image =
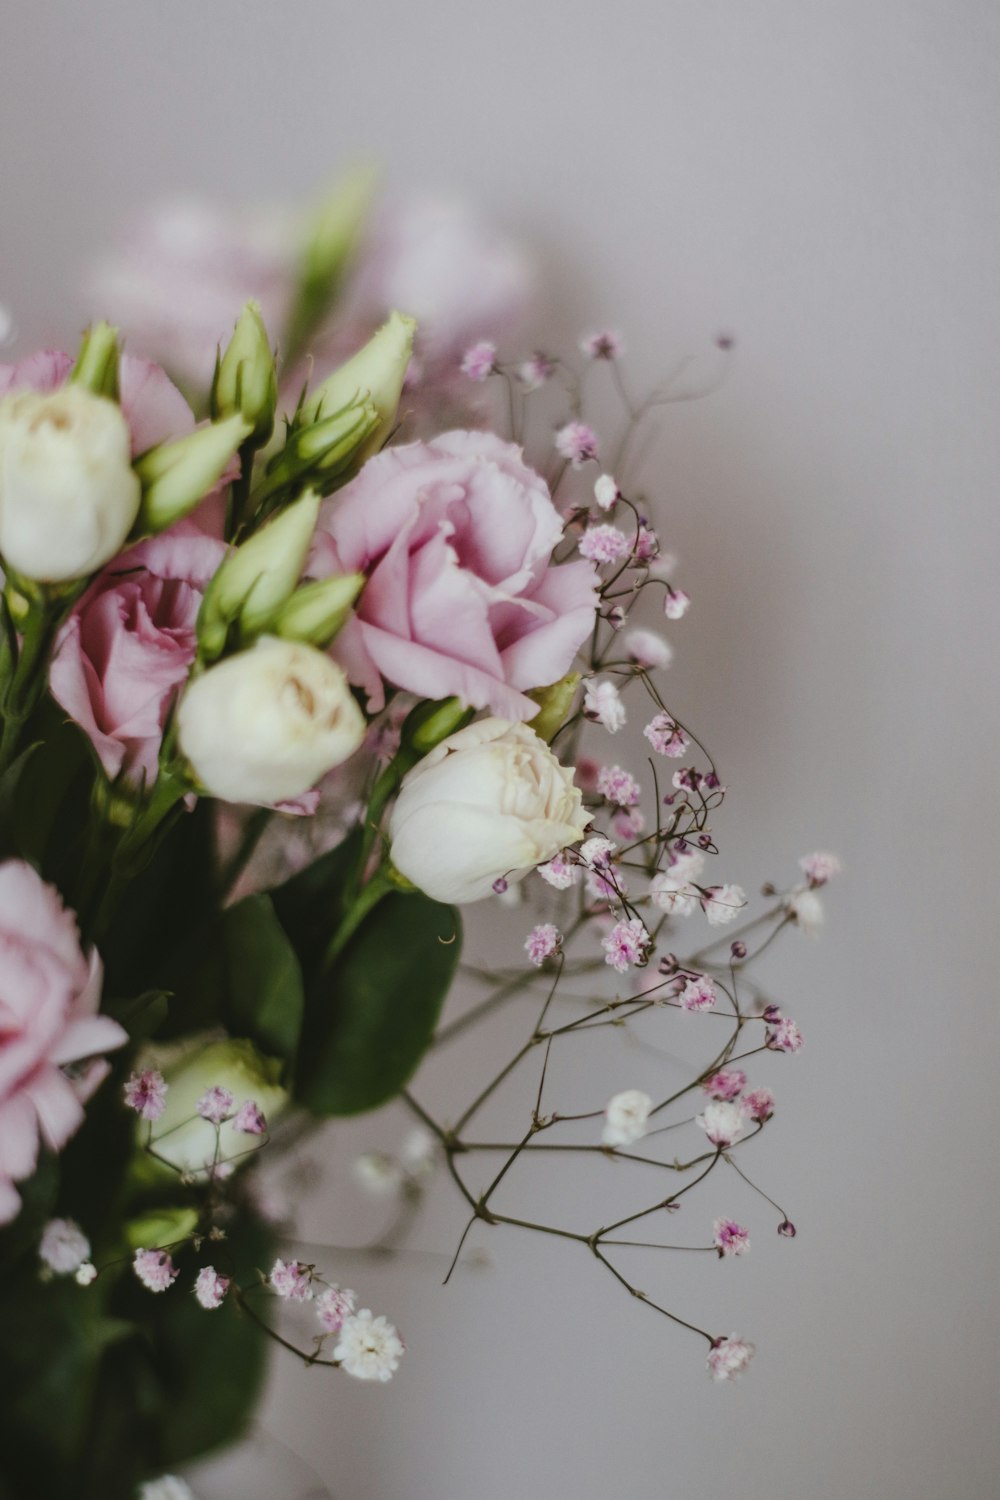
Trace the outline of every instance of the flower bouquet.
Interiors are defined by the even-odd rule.
[[[185,1493],[167,1474],[244,1432],[274,1343],[341,1379],[388,1381],[404,1356],[398,1328],[344,1283],[338,1265],[298,1257],[287,1207],[275,1208],[268,1167],[322,1122],[399,1100],[417,1126],[398,1158],[371,1155],[361,1170],[412,1207],[433,1164],[448,1170],[464,1212],[452,1266],[475,1227],[509,1226],[558,1236],[645,1305],[702,1339],[710,1373],[722,1381],[744,1370],[753,1346],[696,1324],[629,1280],[621,1247],[742,1256],[750,1231],[734,1218],[701,1225],[687,1195],[716,1170],[750,1190],[744,1150],[772,1118],[775,1097],[742,1064],[800,1048],[801,1033],[748,975],[750,961],[785,927],[815,930],[834,856],[807,855],[800,880],[749,914],[743,888],[710,872],[723,787],[714,761],[663,694],[672,647],[663,632],[689,605],[632,479],[634,449],[661,404],[693,395],[674,378],[642,401],[628,390],[616,335],[591,335],[572,359],[536,353],[503,360],[492,338],[465,340],[392,309],[373,332],[364,196],[353,182],[322,209],[283,266],[284,292],[264,318],[258,300],[226,309],[231,330],[201,375],[180,357],[185,303],[155,305],[173,340],[164,351],[186,394],[159,365],[124,351],[117,329],[95,321],[75,356],[47,351],[0,368],[0,1315],[2,1492],[17,1498]],[[437,1103],[414,1078],[424,1057],[507,1005],[526,1008],[522,1043],[499,1067],[483,1047],[481,1076],[453,1080],[462,1097]],[[519,1169],[528,1159],[558,1168],[569,1154],[596,1167],[593,1222],[534,1221],[516,1202]],[[503,967],[463,956],[462,908],[522,902],[514,953]],[[598,1100],[579,1098],[572,1049],[603,1045],[619,1083]],[[611,448],[588,417],[587,390],[603,367],[622,403],[621,435]],[[631,1211],[601,1208],[600,1173],[637,1172]],[[480,1120],[509,1088],[518,1122],[498,1139],[481,1137]],[[644,737],[627,767],[609,746],[633,715]],[[700,1056],[685,1070],[655,1049],[664,1036]],[[486,298],[481,334],[503,322]],[[460,973],[459,1012],[441,1013]],[[796,1230],[768,1198],[781,1237]]]

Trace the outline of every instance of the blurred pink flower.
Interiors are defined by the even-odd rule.
[[[489,433],[454,431],[428,442],[387,449],[369,462],[321,513],[310,569],[318,577],[359,570],[369,575],[356,612],[336,640],[335,652],[352,681],[365,688],[371,712],[384,705],[383,680],[432,700],[456,695],[465,703],[517,721],[531,718],[538,710],[526,691],[559,680],[593,625],[595,574],[590,564],[580,561],[551,566],[551,553],[562,535],[562,525],[543,480],[523,463],[520,450]]]
[[[98,1014],[102,969],[96,952],[87,959],[81,951],[75,917],[64,907],[56,889],[44,883],[30,865],[14,859],[0,864],[0,1224],[14,1218],[21,1204],[14,1183],[28,1177],[35,1168],[40,1141],[51,1151],[59,1151],[84,1121],[83,1104],[107,1074],[107,1064],[95,1059],[127,1042],[127,1034],[115,1020]],[[63,1068],[91,1061],[89,1067],[76,1067],[72,1077]]]

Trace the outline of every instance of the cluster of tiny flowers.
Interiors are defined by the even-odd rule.
[[[231,1118],[234,1110],[235,1101],[232,1093],[226,1087],[214,1086],[208,1089],[197,1102],[196,1108],[197,1114],[207,1121],[217,1125]]]
[[[383,1316],[375,1317],[369,1309],[363,1309],[346,1317],[339,1332],[339,1338],[332,1354],[347,1374],[362,1380],[388,1381],[398,1368],[405,1347],[393,1325]]]
[[[581,556],[599,565],[614,563],[631,555],[633,548],[632,542],[621,529],[611,524],[601,524],[588,527],[579,540],[578,547]]]
[[[284,1262],[281,1258],[277,1258],[268,1278],[269,1283],[274,1292],[282,1299],[293,1302],[299,1302],[311,1300],[313,1296],[313,1272],[311,1267],[305,1266],[298,1261]]]
[[[665,592],[664,613],[669,620],[680,620],[686,613],[690,604],[690,598],[684,590],[676,589],[668,584]]]
[[[538,873],[549,885],[558,890],[566,890],[576,883],[579,876],[579,867],[568,859],[563,854],[559,854],[546,863],[538,866]]]
[[[842,872],[842,864],[837,855],[823,851],[816,851],[799,859],[799,866],[805,874],[811,886],[819,887]]]
[[[733,884],[711,887],[704,891],[700,899],[706,918],[711,926],[725,925],[735,919],[739,912],[747,903],[746,893],[740,886]]]
[[[152,1249],[138,1249],[134,1254],[133,1265],[136,1276],[149,1291],[156,1293],[164,1292],[173,1284],[179,1273],[167,1251]]]
[[[703,1130],[711,1143],[721,1149],[727,1148],[738,1139],[744,1127],[744,1110],[738,1105],[730,1101],[712,1100],[696,1118],[696,1122]]]
[[[606,800],[624,808],[634,807],[641,799],[641,787],[637,780],[628,772],[618,765],[603,766],[597,776],[597,789]]]
[[[588,358],[610,360],[620,358],[625,352],[624,342],[618,333],[609,330],[605,330],[583,336],[580,341],[580,349]]]
[[[746,1085],[747,1077],[745,1071],[739,1068],[728,1069],[724,1068],[717,1071],[704,1080],[702,1088],[713,1099],[724,1101],[732,1101],[739,1097]]]
[[[787,1053],[797,1053],[804,1044],[804,1039],[800,1030],[796,1023],[789,1018],[783,1016],[767,1029],[765,1043],[769,1049]]]
[[[661,909],[673,915],[684,916],[692,912],[700,899],[698,889],[692,884],[702,872],[705,858],[699,851],[686,851],[673,853],[667,870],[654,877],[650,889],[651,900]]]
[[[652,1106],[652,1098],[641,1090],[627,1090],[613,1096],[605,1108],[605,1124],[602,1131],[602,1142],[605,1146],[618,1147],[633,1144],[646,1134],[647,1122]]]
[[[598,722],[610,733],[617,733],[626,724],[626,710],[618,688],[614,683],[606,679],[592,679],[585,684],[584,714],[590,721]]]
[[[461,363],[461,371],[466,377],[475,382],[484,382],[496,369],[496,360],[497,352],[496,345],[486,339],[474,344],[467,349]]]
[[[537,924],[529,934],[524,946],[532,963],[540,967],[546,959],[558,953],[562,940],[561,934],[552,923]]]
[[[89,1240],[75,1220],[58,1218],[49,1221],[43,1230],[38,1249],[39,1258],[48,1271],[60,1275],[69,1275],[77,1272],[89,1259],[91,1249]]]
[[[267,1123],[264,1114],[254,1100],[248,1099],[241,1105],[232,1121],[233,1130],[243,1133],[258,1136],[266,1134],[267,1130]]]
[[[555,372],[555,365],[552,359],[543,353],[537,351],[518,366],[517,373],[518,378],[528,391],[539,389],[549,381]]]
[[[719,1218],[714,1221],[713,1230],[713,1242],[718,1251],[720,1257],[735,1257],[747,1253],[750,1248],[749,1230],[732,1220]]]
[[[686,981],[679,997],[680,1006],[685,1010],[691,1012],[702,1012],[713,1009],[717,1000],[717,992],[714,983],[706,976],[696,976]]]
[[[571,463],[574,468],[580,468],[584,463],[597,459],[598,448],[596,435],[591,427],[582,421],[574,420],[564,424],[555,434],[555,446],[560,455]]]
[[[713,1344],[707,1357],[708,1368],[714,1380],[719,1381],[735,1378],[745,1371],[754,1353],[754,1345],[732,1334],[729,1338],[716,1340]]]
[[[229,1288],[231,1279],[219,1273],[211,1266],[205,1266],[199,1271],[194,1284],[194,1294],[201,1307],[207,1310],[214,1310],[221,1305]]]
[[[651,939],[640,918],[619,920],[602,940],[606,963],[620,973],[624,973],[632,966],[644,961]]]
[[[140,1117],[149,1121],[155,1121],[161,1116],[165,1108],[168,1086],[160,1072],[154,1069],[148,1068],[133,1073],[125,1083],[123,1091],[125,1104],[136,1112]]]
[[[356,1308],[356,1295],[353,1290],[344,1288],[334,1284],[325,1289],[315,1303],[315,1309],[318,1320],[327,1333],[338,1333],[348,1317],[354,1313]]]
[[[689,742],[679,725],[666,712],[660,712],[644,727],[643,734],[656,753],[671,758],[678,758],[688,750]]]
[[[741,1106],[748,1118],[758,1123],[763,1123],[770,1119],[774,1112],[775,1100],[772,1091],[766,1087],[759,1087],[744,1094],[741,1100]]]
[[[648,629],[637,628],[628,632],[624,638],[624,645],[627,654],[637,665],[645,670],[662,669],[668,666],[673,656],[673,648],[667,640]]]

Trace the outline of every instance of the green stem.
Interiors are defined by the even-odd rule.
[[[346,912],[330,941],[323,960],[323,970],[328,973],[337,958],[367,916],[384,896],[394,889],[394,883],[383,870],[378,870],[361,890]]]

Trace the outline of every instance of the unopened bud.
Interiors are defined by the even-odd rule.
[[[252,426],[248,440],[256,448],[265,445],[272,433],[277,402],[277,381],[274,360],[258,303],[251,300],[245,305],[226,351],[217,362],[211,395],[211,413],[215,422],[237,414]]]
[[[199,644],[203,658],[210,662],[223,653],[231,625],[238,624],[240,644],[246,644],[269,627],[279,611],[293,594],[309,551],[321,501],[315,492],[307,492],[228,556],[211,580],[203,599],[198,622]]]
[[[253,429],[240,415],[234,415],[220,422],[206,425],[182,438],[158,445],[140,458],[135,465],[143,490],[136,531],[146,534],[154,534],[164,530],[192,511],[218,483],[233,457]]]
[[[353,573],[305,584],[290,596],[275,615],[272,627],[273,633],[281,637],[307,642],[322,649],[329,645],[344,625],[365,583],[365,574]]]
[[[381,446],[388,436],[396,417],[404,380],[411,355],[417,322],[411,317],[394,310],[389,318],[357,354],[326,378],[304,403],[296,421],[301,424],[315,422],[325,415],[339,412],[350,403],[368,398],[378,417],[378,426],[367,439],[356,458],[360,464]]]
[[[119,360],[118,329],[102,321],[91,326],[84,334],[76,361],[67,379],[67,384],[74,385],[117,402],[119,398]]]

